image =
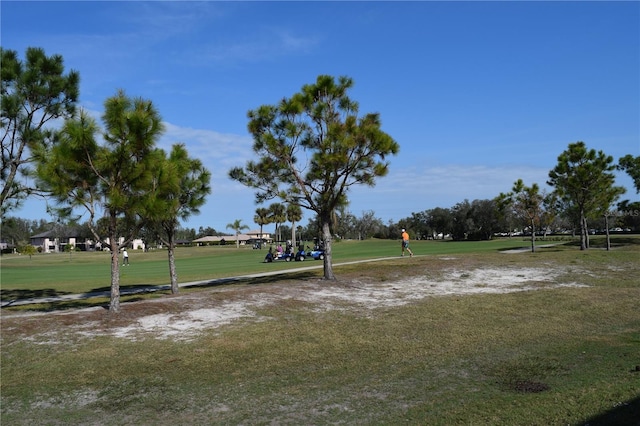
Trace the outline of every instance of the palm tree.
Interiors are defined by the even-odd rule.
[[[279,225],[285,222],[286,218],[286,213],[284,205],[280,203],[273,203],[269,206],[270,218],[270,223],[275,223],[276,227],[277,241],[283,241],[280,234]]]
[[[241,219],[236,219],[233,223],[227,224],[226,228],[228,229],[230,228],[234,230],[235,231],[236,241],[236,247],[239,248],[239,239],[238,237],[241,230],[250,228],[246,225],[243,225]]]
[[[287,218],[292,224],[292,246],[296,248],[296,235],[295,231],[296,231],[295,223],[299,222],[302,218],[302,210],[300,206],[293,204],[289,204],[286,210]]]
[[[270,211],[266,208],[258,207],[256,211],[254,218],[254,222],[260,226],[260,248],[262,248],[263,229],[263,225],[271,223],[269,217]]]

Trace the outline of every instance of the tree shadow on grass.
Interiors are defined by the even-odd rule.
[[[629,401],[623,402],[610,410],[592,417],[582,422],[578,423],[579,426],[640,426],[640,396]]]
[[[547,252],[558,252],[563,251],[567,248],[579,248],[581,245],[581,241],[577,240],[561,242],[554,242],[551,240],[544,240],[536,240],[535,248],[536,252],[542,251]],[[610,244],[611,248],[632,247],[640,245],[640,238],[634,237],[611,238]],[[606,248],[606,239],[603,237],[590,237],[589,244],[590,248],[599,249]],[[519,247],[506,248],[498,249],[499,252],[515,252],[519,251],[532,253],[530,244]]]
[[[610,243],[612,248],[631,246],[636,246],[640,245],[640,238],[636,237],[614,237],[610,239]],[[606,237],[598,235],[600,236],[590,236],[589,240],[589,244],[590,248],[606,248]],[[567,246],[573,246],[580,247],[581,244],[579,240],[566,243]]]
[[[25,289],[10,289],[8,290],[4,289],[0,291],[0,300],[3,302],[7,302],[15,300],[33,299],[40,298],[51,298],[60,297],[65,295],[72,294],[69,292],[65,292],[54,289],[27,290]]]
[[[544,252],[558,252],[565,251],[567,250],[563,247],[569,244],[565,243],[553,243],[553,245],[548,245],[549,243],[543,241],[535,243],[535,253]],[[498,249],[498,252],[503,253],[533,253],[531,250],[531,244],[524,246],[519,247],[505,248]]]
[[[273,284],[285,281],[305,281],[318,278],[318,275],[311,272],[306,272],[288,273],[284,270],[282,274],[268,275],[264,276],[250,277],[224,278],[207,281],[203,281],[199,283],[189,285],[188,288],[209,288],[235,284],[236,285],[252,285]]]
[[[24,298],[11,298],[7,300],[3,300],[2,309],[36,312],[49,312],[91,308],[96,307],[102,307],[109,310],[109,292],[96,292],[80,294],[53,292],[42,294],[38,291],[34,296],[29,292],[23,292]],[[140,292],[128,294],[121,292],[121,303],[124,304],[142,300],[146,297]],[[73,295],[73,298],[64,298],[65,295]]]
[[[105,286],[92,289],[84,294],[75,294],[68,292],[60,292],[53,289],[39,290],[2,290],[2,308],[13,308],[41,312],[48,312],[95,307],[102,307],[109,310],[109,302],[104,300],[110,298],[111,286]],[[273,284],[284,281],[301,281],[319,278],[311,272],[299,272],[291,273],[252,277],[222,278],[199,282],[180,287],[185,290],[189,288],[196,289],[235,285],[256,285]],[[121,303],[130,303],[145,300],[147,294],[169,294],[170,286],[166,285],[136,284],[138,285],[120,285],[120,291]]]
[[[109,301],[102,297],[94,297],[93,299],[69,300],[64,300],[49,302],[39,303],[28,305],[23,305],[24,310],[31,312],[48,312],[65,311],[83,309],[94,308],[98,307],[109,311]],[[122,306],[134,302],[140,301],[146,299],[142,296],[136,296],[134,297],[123,297],[120,302]]]
[[[131,285],[119,285],[120,293],[123,294],[140,293],[151,292],[171,288],[167,285],[138,284],[133,284]],[[103,293],[109,295],[111,291],[111,285],[92,289],[84,294],[87,295],[93,295],[97,293]]]

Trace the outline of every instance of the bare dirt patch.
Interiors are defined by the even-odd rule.
[[[481,267],[465,265],[437,270],[423,270],[414,275],[385,277],[367,275],[367,270],[351,273],[335,282],[328,282],[320,279],[294,280],[285,279],[264,285],[238,285],[217,287],[199,291],[124,304],[120,314],[111,315],[103,307],[63,312],[30,314],[20,313],[2,313],[2,326],[5,331],[12,330],[22,335],[22,339],[44,344],[72,343],[75,339],[88,339],[100,336],[112,336],[129,340],[160,339],[191,340],[203,332],[242,320],[257,321],[269,321],[258,313],[261,307],[282,303],[288,300],[307,303],[315,311],[346,310],[367,315],[374,309],[404,305],[429,297],[490,293],[494,294],[583,285],[570,282],[562,283],[560,270],[546,267],[533,268]],[[442,262],[453,262],[456,258],[441,258]]]

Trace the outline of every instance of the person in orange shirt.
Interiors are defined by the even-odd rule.
[[[402,256],[404,256],[405,249],[408,252],[412,258],[413,254],[413,253],[409,247],[409,236],[405,229],[403,227],[402,232]]]

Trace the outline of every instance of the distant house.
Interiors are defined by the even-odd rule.
[[[15,250],[15,248],[14,244],[8,242],[6,239],[2,238],[1,240],[0,238],[0,252],[8,252],[14,250]]]
[[[261,240],[265,240],[265,242],[272,242],[272,238],[270,233],[266,233],[266,232],[261,233],[260,229],[256,229],[258,230],[253,230],[246,233],[246,235],[248,235],[250,239],[258,240],[263,239]]]
[[[237,239],[240,245],[252,244],[262,239],[266,242],[272,241],[271,235],[268,233],[262,233],[258,230],[256,231],[251,231],[247,233],[238,235]],[[220,244],[223,242],[236,244],[236,235],[211,236],[206,236],[193,240],[192,243],[199,246],[203,245]]]
[[[226,242],[226,237],[224,236],[206,236],[204,237],[198,238],[192,241],[192,243],[198,246],[206,245],[219,244],[223,238]]]
[[[30,237],[30,244],[45,253],[58,252],[64,251],[66,245],[70,245],[81,250],[88,250],[93,249],[93,242],[88,239],[83,239],[79,237],[67,235],[51,230]]]
[[[70,230],[65,234],[54,230],[50,230],[30,237],[30,244],[35,247],[40,251],[44,253],[60,252],[64,251],[67,245],[71,245],[74,249],[78,249],[84,251],[101,250],[106,248],[108,243],[108,239],[103,243],[99,242],[95,244],[93,240],[86,238],[78,237],[74,230]],[[130,246],[133,250],[140,249],[144,250],[145,245],[142,240],[136,238]]]
[[[145,250],[146,246],[142,239],[134,239],[127,247],[134,250]],[[106,238],[103,243],[96,243],[96,250],[102,250],[109,251],[109,238]],[[118,242],[121,246],[124,241],[124,237],[120,237]]]

